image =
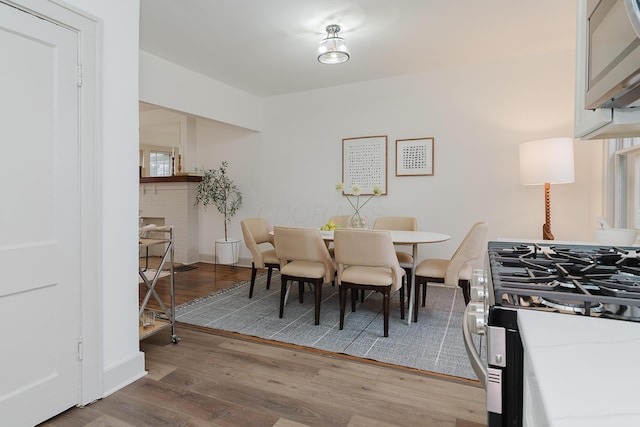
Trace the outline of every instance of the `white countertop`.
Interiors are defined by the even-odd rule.
[[[535,379],[535,389],[539,390],[539,403],[544,409],[547,425],[551,427],[596,426],[640,426],[640,324],[633,322],[527,310],[518,310],[518,323],[526,356]]]

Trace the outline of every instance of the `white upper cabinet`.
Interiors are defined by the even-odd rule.
[[[588,72],[588,40],[589,36],[588,19],[598,1],[589,0],[578,0],[577,21],[576,76],[574,130],[574,137],[584,139],[603,139],[640,136],[640,107],[632,108],[607,108],[587,109],[585,104]],[[603,2],[613,4],[614,8],[624,8],[623,0],[604,0]]]

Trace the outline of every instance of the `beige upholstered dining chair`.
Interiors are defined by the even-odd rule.
[[[266,288],[269,290],[273,268],[280,269],[280,262],[276,254],[273,235],[271,234],[272,228],[268,221],[263,218],[249,218],[241,221],[241,227],[245,244],[252,255],[252,267],[249,298],[252,298],[254,288],[257,269],[267,268],[267,279]]]
[[[332,216],[329,221],[333,221],[339,228],[347,228],[349,227],[349,223],[351,216],[349,215],[335,215],[337,216]],[[329,249],[330,254],[333,259],[335,257],[333,245],[332,246],[331,242],[327,241],[326,245]]]
[[[417,231],[417,219],[413,217],[388,216],[386,217],[377,217],[372,228],[378,230],[389,230],[412,231]],[[412,270],[413,268],[413,255],[404,251],[396,250],[396,254],[399,262],[406,272],[406,284],[409,291],[407,294],[407,298],[409,301],[410,295]]]
[[[287,283],[297,281],[299,285],[299,302],[303,302],[304,283],[308,283],[314,285],[315,303],[315,325],[319,324],[322,293],[322,284],[327,283],[332,283],[335,276],[335,264],[329,253],[319,229],[286,227],[275,226],[274,231],[276,254],[280,260],[281,283],[281,292],[279,318],[283,317],[284,311],[285,297],[287,293]]]
[[[472,272],[472,268],[469,262],[481,258],[485,251],[488,226],[487,222],[476,222],[471,228],[450,260],[442,259],[424,259],[416,268],[415,276],[416,278],[416,302],[420,296],[420,285],[422,285],[422,306],[426,305],[427,282],[443,283],[447,286],[461,286],[466,305],[470,300],[470,283]]]
[[[329,221],[332,221],[338,226],[341,228],[348,228],[350,219],[352,217],[349,215],[335,215],[337,216],[332,216]]]
[[[373,228],[383,230],[417,231],[417,219],[414,217],[412,217],[386,216],[388,217],[380,217],[376,218]]]
[[[391,292],[400,291],[400,300],[401,318],[404,318],[404,298],[403,279],[405,272],[399,264],[390,234],[384,231],[339,229],[334,232],[335,253],[338,270],[338,278],[340,301],[340,331],[344,326],[347,290],[351,290],[351,311],[355,313],[358,290],[372,290],[383,293],[384,336],[388,338],[389,322],[389,305]]]

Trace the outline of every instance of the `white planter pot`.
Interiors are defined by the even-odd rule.
[[[223,239],[219,239],[215,240],[215,262],[218,264],[223,264],[236,265],[238,261],[239,252],[240,240],[235,238],[228,238],[227,240]]]

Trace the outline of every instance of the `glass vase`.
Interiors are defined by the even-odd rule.
[[[367,220],[366,216],[361,215],[358,213],[356,213],[350,217],[350,228],[357,229],[367,229]]]

